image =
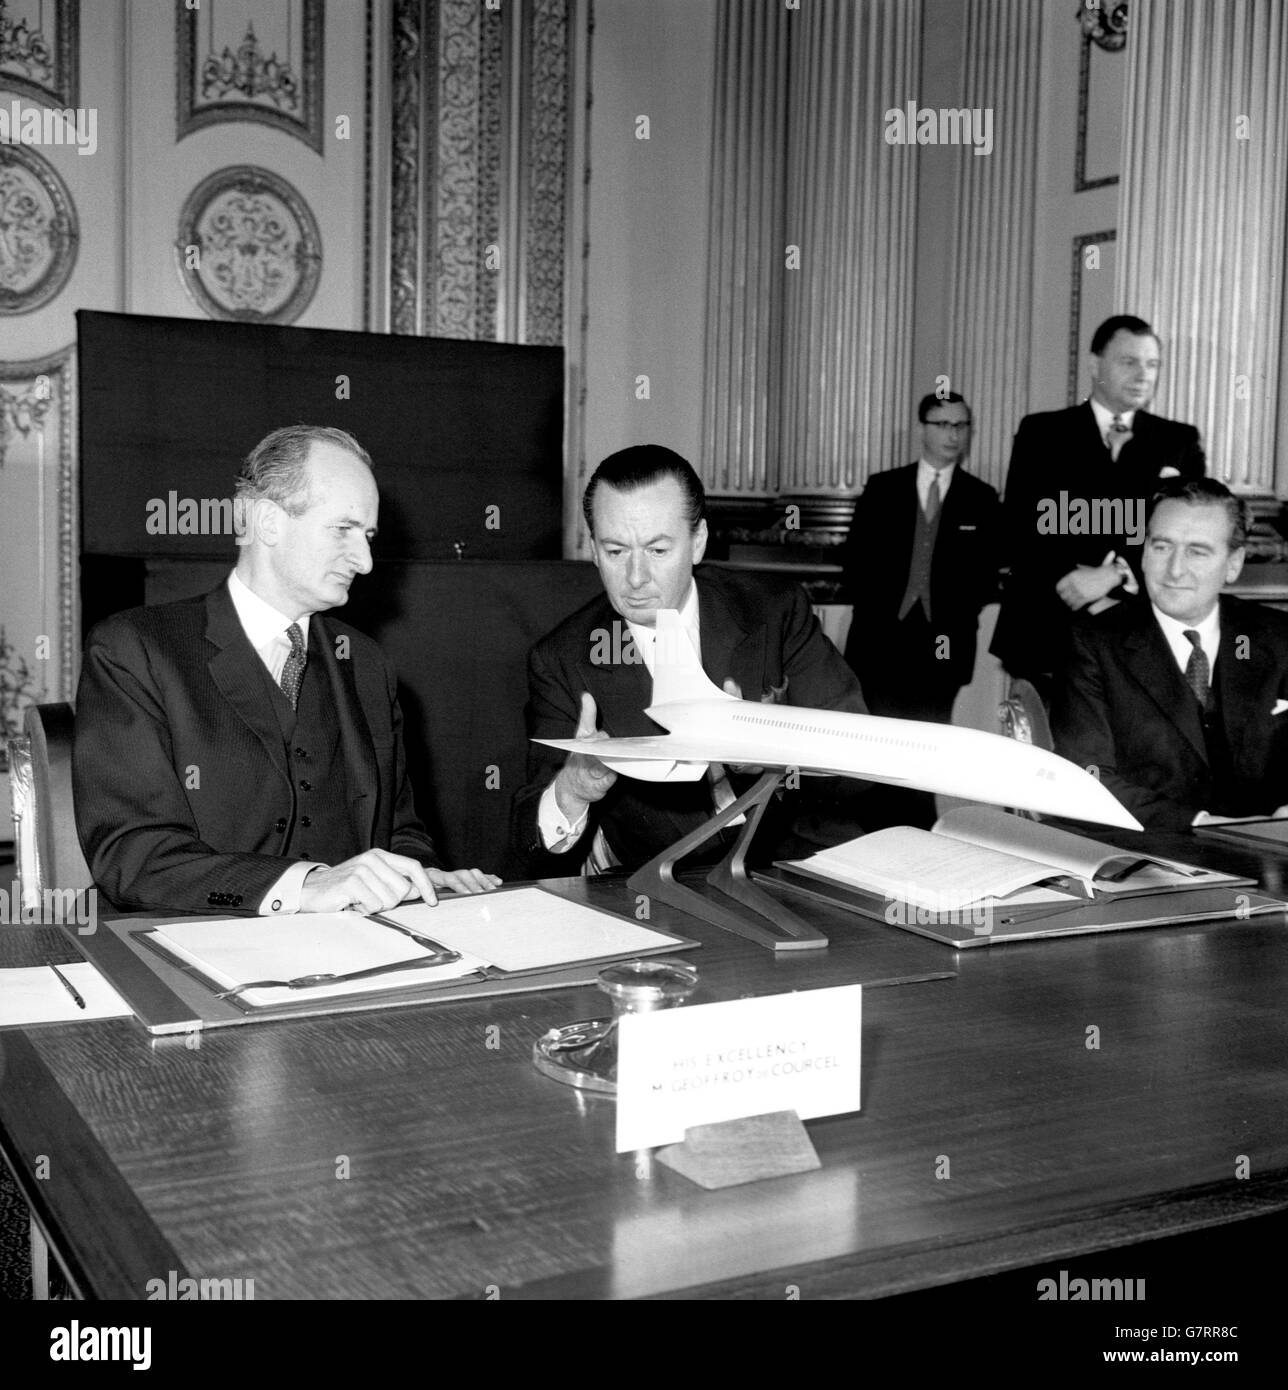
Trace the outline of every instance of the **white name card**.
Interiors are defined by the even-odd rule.
[[[690,1127],[791,1109],[802,1119],[860,1109],[860,1043],[862,986],[853,985],[623,1016],[619,1021],[616,1146],[618,1153],[683,1141]]]

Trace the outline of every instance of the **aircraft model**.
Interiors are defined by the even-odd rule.
[[[653,701],[645,713],[670,732],[655,736],[597,739],[539,739],[546,746],[595,757],[619,774],[647,781],[699,780],[711,763],[792,768],[805,772],[841,775],[1062,817],[1139,830],[1144,827],[1099,780],[1079,766],[1051,752],[995,734],[949,725],[741,700],[717,688],[707,676],[675,610],[658,611]]]

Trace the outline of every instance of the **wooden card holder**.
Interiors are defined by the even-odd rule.
[[[818,1169],[822,1166],[804,1125],[794,1110],[769,1113],[687,1128],[685,1141],[659,1149],[655,1156],[658,1161],[705,1189],[714,1190],[760,1180]]]

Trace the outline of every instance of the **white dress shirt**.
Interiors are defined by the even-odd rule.
[[[918,461],[916,486],[921,507],[925,511],[930,488],[933,484],[938,486],[941,507],[951,484],[956,464],[952,463],[937,469],[923,458]]]
[[[310,614],[293,618],[287,617],[249,589],[233,571],[228,582],[229,594],[244,632],[274,681],[279,684],[283,668],[292,649],[287,630],[293,621],[299,625],[307,650]],[[259,915],[278,915],[298,912],[304,879],[314,867],[328,867],[312,861],[302,860],[292,864],[270,887],[259,904]]]
[[[1113,452],[1112,437],[1113,439],[1112,424],[1116,414],[1093,398],[1089,398],[1092,409],[1103,440],[1107,448]],[[1135,408],[1117,413],[1129,434],[1132,429],[1135,412]],[[1124,435],[1120,437],[1125,441],[1128,436]]]
[[[1200,645],[1207,658],[1210,680],[1215,680],[1216,663],[1220,642],[1219,604],[1215,605],[1210,614],[1199,623],[1191,625],[1179,621],[1160,611],[1158,607],[1151,603],[1153,612],[1181,672],[1184,676],[1193,648],[1191,642],[1183,635],[1186,630],[1198,631]]]

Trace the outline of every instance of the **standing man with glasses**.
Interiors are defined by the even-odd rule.
[[[1148,323],[1134,316],[1117,314],[1097,327],[1090,344],[1091,394],[1085,402],[1065,409],[1025,416],[1015,437],[1005,492],[1004,560],[1010,567],[992,647],[1010,675],[1031,680],[1048,700],[1053,696],[1074,613],[1097,614],[1123,598],[1138,598],[1142,547],[1148,501],[1167,478],[1190,480],[1204,476],[1205,459],[1196,427],[1149,413],[1161,366],[1161,340]]]
[[[973,674],[979,611],[996,596],[1001,505],[996,490],[964,469],[973,430],[970,408],[959,393],[927,394],[917,406],[921,438],[920,461],[872,475],[857,502],[844,554],[844,575],[854,609],[845,655],[860,681],[871,714],[950,723],[956,694]],[[929,824],[934,822],[934,799],[925,793],[885,792],[890,815],[900,823]]]

